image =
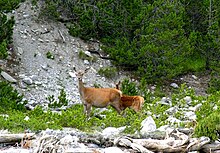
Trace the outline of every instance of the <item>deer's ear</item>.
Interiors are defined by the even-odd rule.
[[[119,86],[121,83],[121,81],[119,81],[118,84]]]
[[[76,67],[74,65],[73,68],[74,72],[78,72],[76,70]]]
[[[84,73],[88,72],[91,67],[87,67],[84,72],[86,72]]]

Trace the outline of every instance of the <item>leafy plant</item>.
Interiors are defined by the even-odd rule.
[[[87,60],[91,62],[93,62],[97,61],[97,58],[93,56],[89,56],[85,54],[81,49],[79,52],[79,58],[83,60]]]
[[[5,117],[0,115],[0,120],[1,124],[0,125],[0,129],[7,129],[11,131],[16,133],[19,132],[23,132],[23,131],[28,129],[32,131],[44,130],[48,128],[55,129],[60,129],[62,128],[60,124],[58,124],[59,118],[59,114],[53,113],[50,111],[44,112],[42,109],[42,107],[36,106],[34,110],[25,112],[26,113],[16,110],[8,110],[7,113],[8,117]],[[28,119],[24,119],[27,118],[28,116]]]
[[[0,58],[5,59],[8,55],[8,47],[7,49],[8,45],[12,42],[12,37],[14,22],[15,22],[13,17],[10,19],[8,19],[6,15],[4,15],[0,10]]]
[[[99,84],[95,83],[93,86],[96,88],[101,88],[103,87]]]
[[[216,108],[220,107],[220,102],[219,100],[220,96],[220,92],[215,92],[215,94],[212,94],[206,97],[204,97],[201,99],[197,101],[203,105],[201,107],[196,113],[198,120],[201,120],[207,117],[215,111],[216,107],[218,107]]]
[[[46,54],[46,57],[49,59],[54,59],[54,57],[50,51],[49,50]]]
[[[135,83],[130,81],[131,80],[125,79],[122,81],[121,89],[123,93],[124,94],[133,96],[134,95],[138,95],[138,90],[137,92],[136,84]]]
[[[0,108],[1,112],[6,112],[8,110],[13,110],[26,111],[25,104],[26,106],[27,102],[26,100],[23,100],[23,95],[20,95],[17,90],[13,89],[14,88],[10,85],[11,84],[4,81],[0,81]]]
[[[212,72],[211,74],[211,78],[208,84],[208,88],[207,91],[209,93],[213,93],[217,91],[220,91],[220,84],[219,73],[217,72]]]
[[[1,0],[0,3],[0,11],[6,12],[10,12],[12,10],[16,9],[19,5],[19,3],[26,1],[24,0]]]
[[[204,136],[206,136],[212,139],[212,140],[216,140],[219,139],[220,125],[220,116],[219,111],[216,111],[212,113],[208,116],[199,121],[195,129],[195,136],[199,137]]]
[[[114,78],[116,76],[117,72],[116,68],[112,67],[107,67],[105,68],[100,68],[98,72],[98,74],[102,75],[100,76],[105,76],[107,78]]]
[[[49,102],[48,106],[51,108],[58,108],[63,106],[67,106],[68,104],[68,100],[66,98],[66,94],[64,90],[65,89],[61,89],[60,94],[58,97],[58,101],[55,100],[54,95],[47,97],[47,99]]]
[[[45,3],[47,5],[43,5],[43,7],[42,7],[39,15],[39,19],[43,19],[44,21],[44,19],[49,20],[57,20],[59,18],[60,14],[61,13],[57,11],[58,9],[58,1],[54,1],[46,0]]]

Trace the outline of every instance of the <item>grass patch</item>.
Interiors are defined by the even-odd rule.
[[[200,72],[204,70],[205,70],[205,64],[206,64],[204,59],[202,58],[197,57],[195,56],[196,57],[191,57],[186,59],[185,66],[184,66],[186,70],[185,72]]]
[[[204,136],[204,135],[209,137],[210,138],[212,139],[210,140],[215,140],[219,139],[220,125],[220,116],[219,111],[216,111],[214,112],[207,117],[199,121],[195,129],[195,136],[199,137]]]
[[[11,87],[9,83],[4,82],[0,82],[0,97],[4,104],[5,105],[0,105],[1,114],[0,115],[0,129],[7,129],[12,132],[22,132],[27,129],[33,131],[44,130],[48,128],[53,129],[62,129],[62,127],[69,127],[76,128],[80,130],[90,132],[102,130],[107,127],[119,127],[126,126],[125,133],[133,134],[140,130],[142,121],[150,114],[153,118],[157,127],[164,125],[170,124],[167,120],[170,115],[166,113],[166,110],[170,108],[170,106],[158,102],[162,99],[159,97],[155,97],[152,94],[144,95],[144,97],[149,97],[145,103],[142,110],[138,113],[136,113],[131,109],[126,109],[124,113],[127,115],[123,116],[119,115],[112,107],[108,106],[108,110],[101,112],[94,108],[91,113],[91,117],[88,121],[83,111],[83,104],[78,104],[74,105],[70,108],[64,110],[60,113],[55,113],[50,110],[45,111],[42,107],[38,106],[33,110],[29,111],[24,108],[25,103],[20,95]],[[214,140],[218,139],[218,133],[220,130],[219,126],[220,118],[219,113],[220,101],[219,102],[220,92],[204,97],[200,96],[196,96],[193,90],[188,88],[183,83],[175,93],[171,94],[172,106],[179,108],[185,107],[186,103],[183,98],[187,96],[191,97],[193,102],[190,104],[192,107],[202,103],[202,107],[196,111],[197,119],[198,124],[196,125],[195,136],[207,136]],[[56,107],[61,107],[67,102],[64,90],[61,90]],[[126,86],[128,91],[138,88],[136,85],[130,82],[126,82]],[[178,119],[183,120],[183,114],[180,110],[176,113],[171,114]],[[185,124],[174,124],[172,126],[192,127],[195,125]]]
[[[62,90],[61,88],[60,93],[60,95],[58,97],[58,101],[56,101],[54,95],[48,96],[47,99],[49,102],[48,106],[51,108],[57,108],[63,106],[67,106],[68,104],[68,100],[66,98],[66,93],[63,88]]]
[[[81,50],[80,49],[78,56],[80,59],[84,60],[88,60],[89,62],[93,62],[97,61],[97,58],[94,56],[89,56],[86,54]]]
[[[214,93],[220,90],[220,81],[219,76],[220,78],[220,72],[214,71],[211,73],[211,78],[208,84],[208,87],[207,92],[210,93]]]
[[[117,74],[117,69],[113,67],[104,67],[106,68],[101,68],[98,70],[98,74],[105,77],[111,79],[109,78],[114,78]]]
[[[54,60],[54,56],[49,50],[46,54],[46,56],[49,60],[50,59]]]

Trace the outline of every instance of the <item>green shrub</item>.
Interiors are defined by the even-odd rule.
[[[58,97],[58,101],[55,100],[54,95],[47,97],[47,99],[49,102],[48,106],[51,108],[58,108],[63,106],[67,106],[68,104],[68,100],[66,98],[66,91],[65,93],[64,89],[61,89],[60,93]]]
[[[58,11],[58,1],[54,1],[46,0],[45,3],[47,5],[43,5],[43,7],[42,7],[39,15],[39,19],[53,20],[53,21],[58,19],[60,15],[60,13]]]
[[[49,59],[54,59],[54,58],[53,54],[49,51],[46,53],[46,57]]]
[[[200,57],[195,55],[196,56],[194,56],[187,58],[186,62],[184,63],[184,67],[183,71],[186,72],[198,72],[205,71],[205,59],[204,59]]]
[[[4,15],[0,10],[0,59],[3,59],[7,57],[8,53],[7,54],[8,48],[7,50],[8,45],[12,43],[12,37],[14,22],[15,22],[13,17],[10,19],[8,19],[6,15]]]
[[[137,85],[133,82],[129,81],[128,79],[124,79],[121,84],[121,92],[122,90],[123,94],[128,95],[132,95],[130,96],[137,95],[138,95],[137,86],[136,88]]]
[[[7,43],[4,41],[0,43],[0,57],[1,59],[5,59],[8,55],[7,48]]]
[[[89,60],[87,61],[93,62],[97,61],[97,58],[93,56],[89,56],[85,54],[81,49],[79,52],[79,55],[78,55],[80,59],[85,60]]]
[[[3,113],[7,111],[12,109],[20,111],[24,111],[26,110],[25,106],[27,103],[27,101],[23,100],[23,95],[21,95],[16,91],[18,90],[12,89],[14,88],[10,85],[11,84],[3,81],[0,81],[0,109],[2,113],[3,111]]]
[[[105,77],[111,79],[109,78],[114,78],[117,74],[117,69],[113,67],[107,67],[105,68],[101,68],[98,70],[98,74]]]
[[[5,12],[9,12],[15,9],[19,6],[19,3],[26,1],[24,0],[1,0],[0,3],[0,13],[1,11]]]
[[[217,13],[212,13],[213,17],[211,21],[216,24],[207,24],[210,19],[204,14],[207,14],[208,3],[204,6],[202,2],[198,6],[195,2],[185,6],[185,2],[173,1],[163,1],[159,0],[153,1],[133,0],[128,2],[125,0],[117,1],[108,0],[104,1],[61,1],[63,0],[52,1],[46,0],[43,10],[45,16],[49,17],[53,16],[54,20],[58,18],[63,14],[70,22],[66,24],[69,29],[69,33],[75,37],[79,37],[85,40],[96,39],[102,42],[102,50],[108,53],[114,64],[123,69],[135,72],[136,76],[141,78],[145,78],[147,82],[154,83],[166,79],[171,79],[188,72],[192,72],[203,71],[214,67],[218,67],[219,63],[219,49],[218,20]],[[193,18],[192,12],[199,14],[198,20],[194,23],[191,22]],[[218,2],[213,2],[213,12],[217,12]],[[198,9],[193,10],[194,6]],[[199,10],[197,13],[193,11]]]
[[[14,133],[23,132],[28,129],[29,130],[33,131],[44,130],[48,128],[53,129],[61,129],[61,125],[59,123],[58,125],[59,118],[59,114],[55,113],[53,113],[50,111],[44,112],[41,107],[37,106],[34,110],[30,111],[27,111],[26,113],[16,110],[10,110],[5,113],[9,116],[7,117],[3,117],[5,116],[0,115],[0,120],[1,124],[0,125],[0,129],[7,129]],[[26,117],[30,118],[26,120],[25,119]]]
[[[13,27],[15,22],[13,15],[10,19],[4,14],[11,11],[15,9],[19,6],[19,3],[26,1],[24,0],[1,0],[0,3],[0,59],[5,59],[8,55],[8,47],[12,42]],[[2,13],[3,11],[4,13]]]
[[[93,87],[94,86],[96,88],[103,88],[100,84],[94,83]]]
[[[220,81],[219,76],[220,78],[219,72],[212,72],[211,74],[211,78],[208,84],[208,87],[207,92],[210,93],[214,93],[218,91],[220,91]]]
[[[207,97],[201,97],[203,98],[199,97],[202,98],[197,101],[203,105],[201,107],[196,113],[198,120],[198,121],[203,119],[204,118],[208,117],[208,116],[214,112],[217,106],[219,109],[220,105],[220,100],[219,102],[220,96],[220,92],[218,91],[219,92],[215,92],[215,94],[208,95]]]
[[[219,139],[220,125],[220,116],[219,111],[219,110],[212,113],[208,116],[200,120],[197,125],[195,129],[195,133],[194,131],[195,136],[199,137],[204,136],[206,136],[212,139],[212,140],[216,140]]]

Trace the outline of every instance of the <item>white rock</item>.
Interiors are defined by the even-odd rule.
[[[155,131],[156,129],[156,125],[152,117],[150,116],[148,117],[141,122],[141,127],[140,134],[143,135],[147,134],[149,132]]]
[[[21,55],[23,54],[23,49],[21,47],[17,47],[18,51],[18,54]]]
[[[174,83],[171,83],[170,86],[174,88],[179,88],[178,84]]]
[[[105,137],[110,137],[119,135],[126,127],[114,128],[116,127],[109,127],[105,128],[102,132],[102,135]]]
[[[178,124],[182,122],[182,121],[174,117],[170,116],[169,116],[167,120],[167,121],[171,123],[171,125],[174,125],[176,122]]]
[[[216,105],[212,108],[215,110],[219,109],[218,108],[218,106]]]
[[[21,38],[26,39],[28,37],[25,35],[21,35]]]
[[[5,130],[0,130],[0,134],[9,134],[10,133],[7,129]]]
[[[87,55],[87,56],[92,57],[91,53],[88,51],[83,52]]]
[[[32,110],[36,107],[31,106],[33,105],[27,104],[24,106],[30,110]]]
[[[183,98],[186,102],[188,104],[190,104],[192,102],[192,98],[189,96],[187,96]]]
[[[172,107],[168,109],[164,112],[167,113],[169,115],[171,115],[177,112],[178,110],[178,108],[176,107]]]
[[[76,74],[73,72],[69,72],[69,75],[74,78],[76,78]]]
[[[170,99],[166,97],[162,97],[161,101],[157,102],[164,105],[167,105],[172,106],[172,103]]]
[[[189,112],[184,112],[184,118],[187,118],[191,120],[196,120],[197,117],[196,116],[195,112],[191,111],[187,111]]]
[[[26,121],[28,121],[30,119],[27,115],[24,119]]]
[[[40,38],[37,40],[43,43],[44,41],[44,40]]]
[[[104,153],[124,153],[120,148],[116,147],[109,147],[104,149]]]
[[[74,143],[77,144],[78,140],[78,139],[76,136],[72,136],[68,134],[69,135],[67,135],[64,137],[60,139],[60,144],[67,145],[65,144],[70,144]]]
[[[90,65],[90,62],[88,60],[84,60],[84,64],[86,65]]]
[[[194,112],[198,110],[200,107],[201,109],[202,104],[201,103],[197,104],[197,105],[193,107],[189,107],[190,112],[191,111],[195,111]]]
[[[168,132],[166,131],[170,132],[168,131],[173,131],[175,129],[169,126],[171,125],[164,125],[160,127],[156,130]]]
[[[198,77],[194,75],[192,75],[192,78],[196,80],[198,79]]]
[[[37,85],[41,85],[43,83],[39,81],[35,81],[34,84]]]
[[[25,18],[29,17],[29,14],[24,14],[23,17]]]
[[[5,79],[10,82],[15,83],[18,81],[16,80],[11,76],[7,73],[3,71],[1,71],[1,76]]]
[[[32,79],[28,77],[25,77],[22,81],[27,84],[30,85],[33,83]]]

